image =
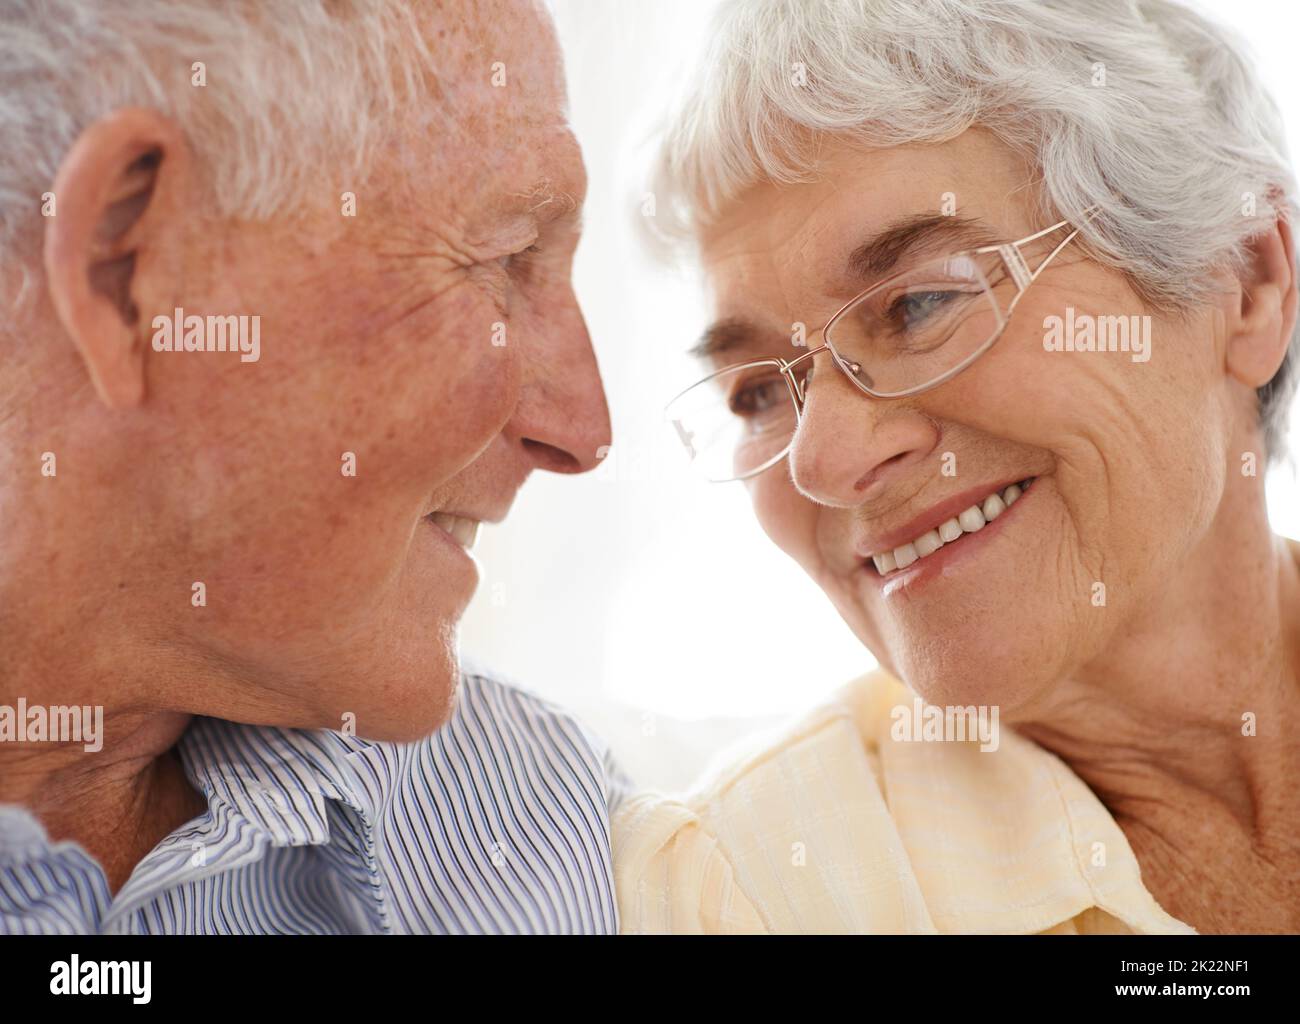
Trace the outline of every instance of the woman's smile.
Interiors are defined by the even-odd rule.
[[[945,578],[960,565],[985,549],[987,541],[998,534],[1012,516],[1012,509],[1027,499],[1031,486],[1037,478],[1027,477],[1001,487],[980,486],[960,493],[940,503],[898,530],[864,539],[856,545],[859,552],[867,551],[860,568],[872,585],[880,586],[883,596],[888,597],[906,588],[911,592],[917,586],[929,580]],[[900,542],[896,539],[905,535],[912,539]]]

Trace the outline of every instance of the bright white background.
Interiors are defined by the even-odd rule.
[[[742,487],[695,484],[688,476],[677,442],[659,418],[664,401],[692,379],[694,368],[682,354],[706,322],[701,293],[689,274],[669,272],[646,257],[637,238],[640,157],[653,113],[664,109],[695,56],[712,14],[712,0],[553,0],[566,61],[573,125],[585,152],[590,186],[574,278],[606,383],[614,427],[614,450],[599,472],[574,479],[538,473],[525,488],[506,524],[485,530],[478,547],[483,581],[462,627],[463,648],[479,661],[578,711],[611,741],[629,770],[643,783],[675,787],[693,777],[706,751],[779,715],[799,710],[875,664],[820,593],[765,537],[754,521]],[[1267,82],[1287,113],[1293,152],[1300,137],[1300,63],[1294,59],[1300,5],[1274,0],[1219,0],[1204,5],[1212,15],[1242,31],[1256,48]],[[1300,538],[1300,486],[1289,466],[1269,479],[1270,510],[1276,530]],[[1292,435],[1300,451],[1300,427]]]

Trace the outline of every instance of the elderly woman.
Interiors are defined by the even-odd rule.
[[[765,532],[815,579],[883,668],[778,735],[766,737],[681,799],[638,795],[615,821],[616,871],[625,931],[817,931],[1034,933],[1297,931],[1300,916],[1300,551],[1268,530],[1262,469],[1280,454],[1297,361],[1296,189],[1275,111],[1237,45],[1189,10],[1168,0],[890,3],[883,0],[745,0],[723,9],[712,56],[666,140],[657,197],[696,238],[718,316],[698,347],[710,376],[675,400],[670,416],[711,480],[743,480]]]

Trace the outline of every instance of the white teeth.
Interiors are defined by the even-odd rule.
[[[973,505],[912,541],[889,551],[871,556],[878,573],[883,576],[897,569],[905,568],[921,558],[927,557],[967,533],[976,532],[1001,515],[1024,494],[1024,489],[1018,484],[1011,484],[1000,493],[996,491],[979,504]]]
[[[937,530],[930,530],[917,539],[914,543],[917,554],[923,558],[940,549],[944,543]]]
[[[430,518],[434,524],[447,533],[459,544],[468,550],[473,548],[477,538],[480,521],[439,512],[431,514]]]
[[[463,520],[454,535],[459,542],[468,550],[472,550],[476,543],[480,525],[480,521],[472,520]]]
[[[982,506],[982,512],[986,521],[991,521],[995,519],[1005,511],[1006,505],[1000,496],[996,493],[986,498]]]
[[[959,524],[965,532],[969,533],[981,530],[986,523],[984,515],[979,506],[971,506],[958,515]]]

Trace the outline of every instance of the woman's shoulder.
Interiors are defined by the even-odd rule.
[[[881,723],[888,720],[889,710],[907,691],[903,685],[879,668],[840,687],[816,705],[781,722],[733,742],[713,756],[683,799],[695,807],[707,808],[738,787],[753,787],[755,780],[788,773],[791,764],[815,757],[824,769],[839,766],[839,761],[829,759],[833,753],[845,756],[860,753],[872,758],[877,752]]]
[[[644,792],[631,798],[613,822],[616,872],[624,931],[810,931],[927,930],[903,869],[906,857],[881,792],[875,735],[904,688],[882,671],[856,679],[809,712],[727,749],[688,791],[676,797]]]

